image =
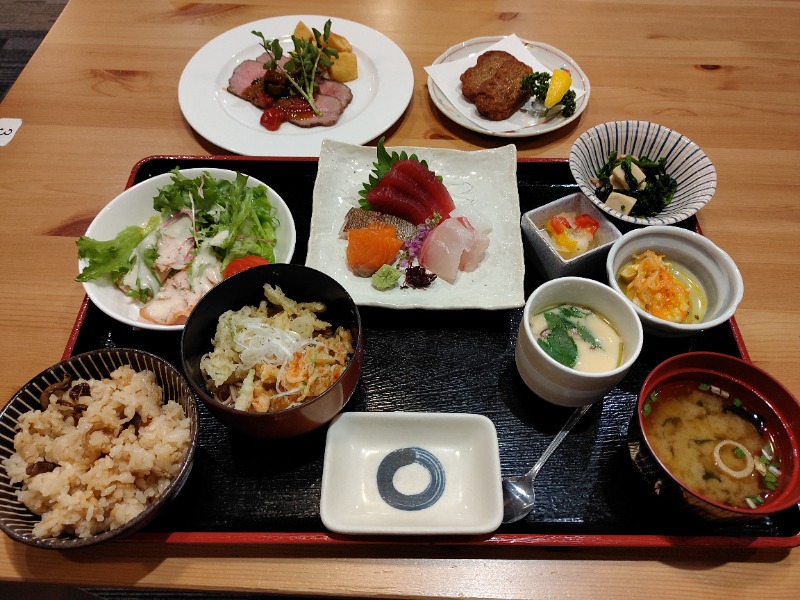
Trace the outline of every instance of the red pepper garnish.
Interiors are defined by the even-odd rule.
[[[558,215],[551,218],[549,222],[552,230],[557,234],[562,234],[566,229],[570,229],[571,227],[568,220],[564,216]]]
[[[583,229],[588,231],[593,235],[597,231],[599,227],[599,222],[587,214],[582,214],[575,217],[574,221],[577,228]]]

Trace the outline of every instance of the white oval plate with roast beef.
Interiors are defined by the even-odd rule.
[[[333,17],[331,31],[347,38],[357,56],[359,77],[347,83],[353,94],[352,100],[344,109],[335,124],[329,126],[301,127],[285,121],[277,131],[269,131],[260,124],[262,110],[227,91],[229,80],[237,66],[244,61],[256,59],[263,53],[260,41],[251,31],[259,31],[268,39],[280,39],[285,51],[292,49],[291,36],[299,20],[321,32],[328,17],[311,15],[292,15],[271,18],[245,24],[225,32],[209,42],[196,53],[184,68],[178,87],[178,101],[184,116],[192,128],[203,137],[214,144],[236,154],[262,156],[318,156],[323,138],[361,145],[378,137],[400,118],[410,102],[414,84],[412,67],[403,51],[385,35],[361,24]]]

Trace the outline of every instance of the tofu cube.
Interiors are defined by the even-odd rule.
[[[616,189],[630,190],[631,189],[626,180],[625,174],[622,165],[618,165],[612,172],[610,179],[613,187]],[[644,172],[635,164],[631,162],[631,174],[635,179],[637,183],[637,189],[642,189],[644,183],[646,179]]]
[[[618,192],[612,192],[605,202],[606,206],[615,210],[623,214],[628,215],[637,201],[636,198],[622,194]]]

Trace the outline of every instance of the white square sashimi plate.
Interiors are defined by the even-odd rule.
[[[324,526],[337,533],[364,535],[477,535],[491,533],[501,524],[503,513],[499,452],[496,430],[491,420],[482,415],[470,414],[384,412],[380,413],[343,413],[332,422],[327,434],[321,490],[320,513]]]
[[[326,273],[342,285],[358,305],[406,309],[503,309],[524,306],[524,262],[520,223],[521,218],[516,173],[516,148],[512,144],[491,150],[468,151],[415,147],[387,147],[387,151],[412,153],[425,160],[431,169],[441,176],[457,207],[491,224],[490,243],[483,261],[473,272],[460,272],[453,285],[437,277],[428,289],[403,288],[399,285],[387,291],[379,291],[371,285],[370,278],[358,277],[348,269],[345,256],[347,241],[338,235],[345,216],[350,208],[359,206],[359,192],[368,180],[376,160],[376,148],[325,140],[320,151],[318,172],[313,194],[313,207],[306,265]]]

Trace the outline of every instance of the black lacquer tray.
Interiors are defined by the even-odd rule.
[[[502,527],[492,535],[476,538],[424,539],[424,543],[625,546],[697,545],[755,547],[790,547],[800,545],[800,508],[796,507],[772,517],[746,523],[716,524],[699,521],[660,500],[646,485],[630,461],[626,441],[639,387],[652,368],[669,356],[688,351],[717,351],[748,359],[734,320],[688,339],[668,340],[646,336],[642,354],[624,380],[583,418],[536,479],[536,510],[524,521]],[[489,311],[469,310],[439,311],[361,308],[366,352],[362,377],[347,411],[469,412],[489,416],[498,430],[502,475],[523,473],[529,469],[573,410],[551,406],[526,389],[514,365],[514,347],[522,309]],[[181,494],[155,522],[131,539],[184,543],[250,543],[293,544],[417,542],[422,540],[347,537],[326,532],[319,517],[319,499],[326,430],[285,442],[252,441],[233,436],[200,404],[200,437],[193,471]],[[268,183],[289,204],[297,227],[297,246],[292,262],[305,263],[317,159],[280,159],[215,156],[157,156],[144,159],[133,168],[128,186],[173,168],[220,167],[238,170]],[[112,320],[85,299],[64,356],[100,347],[137,347],[159,354],[179,366],[180,333],[137,330]],[[577,190],[565,160],[519,160],[518,183],[522,213]],[[525,278],[526,297],[543,279],[528,263]],[[692,218],[682,226],[698,228]]]

